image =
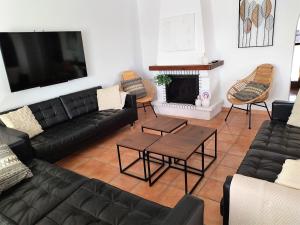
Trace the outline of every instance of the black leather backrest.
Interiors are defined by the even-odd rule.
[[[67,115],[63,105],[60,99],[58,98],[54,98],[56,99],[53,99],[42,102],[29,105],[29,107],[36,118],[44,130],[45,129],[46,129],[57,124],[67,121],[69,119]]]
[[[97,87],[93,88],[66,95],[60,97],[61,100],[70,119],[72,119],[81,115],[89,113],[98,110],[97,95],[97,89],[99,89],[102,87]]]

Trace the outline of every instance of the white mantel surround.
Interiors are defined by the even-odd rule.
[[[161,115],[166,115],[183,117],[200,119],[207,120],[211,119],[221,112],[224,101],[220,99],[220,88],[218,68],[213,70],[205,71],[160,71],[156,74],[165,74],[180,75],[184,74],[191,75],[199,74],[199,93],[204,90],[211,92],[211,103],[209,107],[198,107],[194,105],[190,104],[174,103],[166,103],[166,91],[165,86],[157,86],[157,100],[152,103],[154,107],[156,112]]]

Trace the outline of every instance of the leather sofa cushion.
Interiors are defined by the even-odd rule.
[[[31,140],[31,144],[33,148],[34,153],[37,158],[45,160],[49,162],[54,162],[62,158],[75,150],[69,148],[84,141],[92,136],[96,133],[96,126],[92,121],[88,121],[80,120],[74,119],[76,120],[69,121],[55,126],[48,129],[42,134],[37,136]]]
[[[27,225],[31,225],[37,222],[64,200],[88,179],[71,172],[42,161],[34,160],[29,166],[34,176],[31,178],[2,193],[0,197],[0,212],[5,216],[9,218],[18,224]]]
[[[100,87],[96,87],[94,88],[93,88],[78,92],[62,96],[60,98],[63,104],[70,119],[72,119],[81,115],[89,113],[98,110],[97,93],[97,89],[102,88]]]
[[[83,185],[61,204],[37,224],[40,225],[86,225],[90,224],[117,225],[157,225],[162,224],[164,220],[172,209],[170,209],[149,201],[143,199],[139,197],[123,191],[97,180],[91,180]]]
[[[242,175],[260,179],[265,180],[270,182],[274,182],[277,178],[278,174],[282,171],[282,167],[286,159],[294,159],[295,157],[280,154],[272,152],[257,150],[253,149],[249,151],[248,152],[242,162],[237,172],[237,173]]]
[[[265,121],[258,132],[255,139],[252,144],[250,148],[253,149],[261,150],[279,153],[281,154],[288,155],[300,158],[300,128],[290,126],[285,123],[270,121]]]
[[[60,99],[58,98],[54,98],[56,99],[53,99],[38,103],[30,105],[29,106],[29,107],[37,120],[44,130],[45,129],[50,128],[50,127],[55,125],[66,121],[69,119],[64,108]]]
[[[35,153],[35,156],[40,159],[43,159],[50,162],[54,162],[74,151],[75,146],[79,146],[83,142],[88,139],[95,136],[99,137],[107,135],[114,130],[128,123],[128,119],[130,116],[128,110],[124,109],[125,110],[113,110],[99,111],[93,112],[77,118],[70,120],[69,121],[50,128],[40,135],[36,136],[35,138],[31,139],[31,143]]]

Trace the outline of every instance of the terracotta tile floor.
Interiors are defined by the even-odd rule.
[[[109,183],[114,186],[145,198],[159,203],[169,207],[174,207],[184,194],[184,189],[183,174],[179,171],[171,169],[153,186],[149,187],[147,183],[119,173],[118,161],[115,143],[119,139],[136,132],[140,132],[141,124],[150,119],[154,118],[153,114],[149,109],[146,114],[141,110],[139,113],[139,118],[134,127],[128,126],[112,134],[107,138],[91,145],[57,163],[58,165],[76,172],[85,176],[102,180]],[[206,173],[204,178],[193,193],[205,201],[205,224],[209,225],[218,224],[222,224],[222,218],[219,211],[219,204],[222,197],[222,185],[227,176],[235,173],[248,149],[261,123],[268,118],[266,113],[258,112],[253,112],[253,126],[252,130],[247,130],[247,118],[246,114],[238,111],[233,111],[227,122],[223,122],[227,112],[223,111],[213,119],[208,121],[193,119],[189,119],[190,124],[213,127],[218,129],[218,158]],[[122,150],[122,158],[127,165],[138,155],[135,151]],[[142,175],[142,163],[135,166],[131,171],[138,175]],[[212,138],[206,146],[207,152],[213,154],[214,142]],[[192,165],[200,165],[196,155],[188,162]],[[189,183],[195,182],[196,178],[191,175],[189,178]],[[205,163],[209,163],[209,159],[205,159]]]

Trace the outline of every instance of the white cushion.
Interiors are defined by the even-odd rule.
[[[97,98],[99,111],[111,109],[122,109],[124,106],[127,92],[120,92],[119,89],[119,85],[118,85],[107,88],[97,90]]]
[[[300,190],[300,160],[295,160],[287,159],[283,165],[282,171],[281,172],[275,182],[275,183]]]
[[[28,134],[30,138],[31,138],[43,132],[43,130],[41,126],[37,120],[28,106],[25,106],[15,111],[7,113],[7,114],[0,115],[0,118],[3,123],[9,128],[15,129],[23,132]]]
[[[300,91],[299,91],[294,104],[292,112],[287,123],[288,124],[293,126],[300,127]]]

